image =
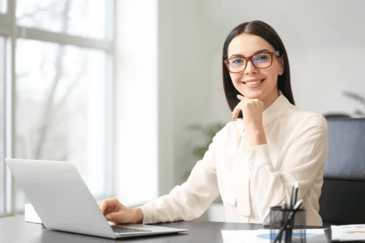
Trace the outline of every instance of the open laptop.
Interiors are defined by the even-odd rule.
[[[45,227],[48,229],[116,239],[130,237],[163,234],[170,234],[189,231],[185,229],[162,227],[150,225],[136,224],[111,225],[106,219],[99,208],[96,202],[74,165],[68,162],[32,160],[14,159],[5,159],[6,162],[16,180],[17,184],[21,187],[37,213]]]

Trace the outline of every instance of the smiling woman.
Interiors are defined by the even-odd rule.
[[[288,56],[284,45],[277,33],[268,25],[260,21],[254,21],[250,23],[244,23],[233,29],[227,37],[223,49],[223,84],[228,103],[232,111],[238,105],[239,99],[235,97],[240,94],[255,97],[255,94],[249,91],[254,91],[259,85],[252,82],[257,81],[263,82],[266,75],[270,74],[269,78],[269,82],[274,80],[274,84],[277,90],[281,90],[290,103],[295,105],[290,82],[290,72]],[[233,58],[238,56],[244,59],[244,63],[240,69],[234,70],[229,65]],[[266,65],[256,65],[252,60],[266,58]],[[251,61],[250,63],[256,67],[253,71],[250,66],[247,69],[248,59],[250,55],[255,55],[250,57]],[[235,86],[240,84],[240,80],[245,85],[241,85],[240,90]],[[274,87],[271,102],[277,92]],[[246,89],[246,94],[242,93],[246,87],[252,89]],[[271,103],[268,99],[266,108]],[[266,92],[270,92],[269,87],[267,87]],[[255,54],[246,53],[251,51]],[[238,117],[242,118],[242,114]],[[245,83],[250,80],[251,82]]]
[[[299,194],[298,199],[302,199],[307,211],[307,225],[322,225],[322,220],[319,214],[319,198],[323,181],[323,171],[328,145],[326,120],[321,115],[305,111],[295,106],[290,84],[289,62],[285,48],[278,34],[266,23],[259,21],[253,21],[240,24],[228,35],[223,48],[223,84],[228,104],[232,112],[232,121],[216,134],[202,160],[197,162],[186,182],[176,187],[168,194],[137,208],[128,209],[115,199],[107,199],[100,204],[100,208],[108,220],[118,223],[150,223],[193,219],[199,217],[220,194],[225,208],[227,222],[268,223],[270,207],[284,203],[289,204],[291,189],[294,184],[298,182]]]

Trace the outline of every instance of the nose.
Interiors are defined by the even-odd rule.
[[[245,75],[246,74],[248,75],[257,73],[257,69],[253,64],[251,60],[249,60],[246,65],[245,71]]]

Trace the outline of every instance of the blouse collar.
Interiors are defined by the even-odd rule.
[[[264,110],[263,115],[264,124],[265,126],[268,125],[275,120],[284,114],[284,113],[289,107],[291,103],[289,101],[282,93],[279,89],[279,97],[268,107]]]

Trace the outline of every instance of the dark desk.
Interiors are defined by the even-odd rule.
[[[118,242],[159,243],[164,242],[168,243],[181,242],[187,243],[202,242],[207,242],[212,243],[219,242],[223,242],[221,230],[250,230],[264,228],[259,224],[230,223],[218,222],[201,222],[193,221],[179,222],[160,224],[160,225],[164,226],[189,229],[189,233],[181,233],[176,235],[154,236],[124,239],[115,240],[76,234],[55,231],[47,230],[42,224],[24,223],[24,216],[17,216],[15,217],[4,218],[0,219],[0,242],[23,243],[44,243],[55,242],[59,243],[63,242],[72,243],[85,243]],[[324,243],[327,241],[320,241],[317,243]]]

